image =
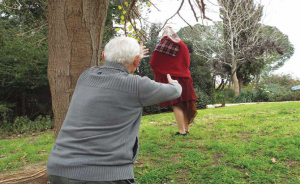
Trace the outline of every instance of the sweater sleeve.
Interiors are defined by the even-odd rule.
[[[152,80],[147,77],[141,77],[139,81],[139,99],[143,107],[151,105],[160,103],[178,98],[179,98],[182,92],[182,88],[180,84],[178,83],[173,83],[165,84],[156,82]]]

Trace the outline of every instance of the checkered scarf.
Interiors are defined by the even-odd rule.
[[[180,45],[177,44],[167,39],[163,40],[156,46],[156,47],[154,51],[157,51],[165,54],[170,55],[174,57],[176,56],[180,48]]]

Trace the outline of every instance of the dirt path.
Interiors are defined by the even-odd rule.
[[[251,102],[247,103],[229,103],[225,105],[226,107],[229,106],[244,105],[252,105],[256,104],[271,103],[285,103],[296,102],[300,102],[300,101],[283,101],[281,102],[253,102],[249,103]],[[211,104],[206,106],[208,107],[206,108],[214,108],[221,107],[222,104]]]

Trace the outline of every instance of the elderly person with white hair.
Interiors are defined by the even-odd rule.
[[[85,183],[94,184],[118,184],[135,183],[133,172],[133,164],[137,158],[139,145],[138,140],[138,136],[141,120],[143,107],[178,98],[181,94],[182,90],[180,84],[168,75],[169,83],[165,84],[155,82],[146,77],[141,77],[137,75],[132,75],[138,66],[141,58],[143,58],[148,51],[143,45],[139,45],[134,38],[118,37],[111,40],[105,47],[102,57],[105,62],[103,66],[90,68],[83,72],[79,78],[65,119],[55,144],[51,151],[47,165],[47,173],[51,184],[81,184]]]

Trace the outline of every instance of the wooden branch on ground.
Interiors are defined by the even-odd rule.
[[[40,169],[42,170],[36,171],[24,172],[22,173],[10,175],[2,178],[0,178],[0,184],[45,184],[49,183],[48,180],[46,167],[44,167]]]

